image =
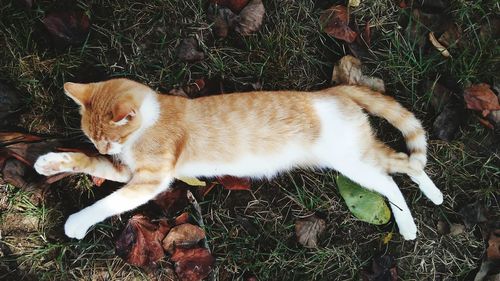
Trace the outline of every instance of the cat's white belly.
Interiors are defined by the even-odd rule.
[[[253,177],[258,178],[267,177],[271,177],[281,172],[300,166],[316,166],[317,160],[308,149],[298,145],[288,145],[276,153],[268,155],[249,155],[243,156],[235,161],[229,162],[188,162],[176,168],[176,177],[195,177],[202,176],[209,177],[225,175],[231,175],[239,177]]]
[[[265,177],[270,178],[278,173],[298,167],[315,167],[336,166],[336,163],[342,162],[345,163],[352,159],[358,159],[360,156],[359,152],[360,142],[363,142],[357,130],[361,123],[357,120],[343,117],[335,101],[331,100],[321,100],[313,103],[321,123],[321,131],[320,136],[314,144],[305,144],[299,141],[284,143],[281,149],[272,153],[256,155],[248,154],[232,162],[203,162],[201,161],[185,163],[177,167],[175,173],[176,177],[194,177],[203,176],[210,177],[224,175],[231,175],[239,177],[254,177],[258,178]]]

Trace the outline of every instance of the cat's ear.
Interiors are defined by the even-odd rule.
[[[131,102],[117,102],[113,107],[112,112],[113,118],[112,116],[112,121],[115,125],[120,126],[127,124],[130,121],[136,116],[136,110],[134,106]]]
[[[64,84],[64,90],[65,94],[71,98],[78,104],[83,107],[84,107],[88,104],[90,100],[91,92],[88,84],[82,84],[76,83],[68,82]]]

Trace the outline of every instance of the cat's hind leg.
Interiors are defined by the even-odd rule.
[[[82,153],[72,152],[59,152],[61,153],[50,152],[38,158],[34,165],[35,170],[40,174],[48,176],[64,172],[77,173],[84,173],[109,180],[120,182],[128,182],[131,177],[131,172],[126,166],[116,163],[114,163],[109,159],[103,156],[90,157]]]
[[[352,180],[366,188],[372,190],[381,194],[389,200],[391,209],[402,236],[407,240],[412,240],[416,238],[417,228],[413,218],[404,198],[399,188],[391,177],[379,168],[367,163],[350,159],[348,160],[345,159],[332,164],[331,168],[335,169]]]
[[[411,165],[411,163],[408,155],[401,152],[397,152],[383,143],[377,141],[371,151],[370,155],[367,155],[369,160],[372,160],[385,169],[387,173],[403,173],[408,175],[414,181],[425,196],[431,200],[434,204],[438,205],[443,202],[443,195],[439,189],[435,185],[425,172],[420,166]]]

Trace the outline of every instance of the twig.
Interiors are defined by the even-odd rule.
[[[187,197],[190,203],[194,208],[196,212],[196,220],[198,224],[201,228],[205,229],[205,227],[202,216],[201,208],[196,199],[190,190],[188,190],[187,193]],[[211,252],[209,247],[207,239],[205,237],[204,247],[210,252]]]

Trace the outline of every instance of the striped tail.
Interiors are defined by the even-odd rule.
[[[420,122],[416,117],[393,98],[374,91],[366,87],[356,86],[341,86],[334,88],[344,96],[348,96],[359,106],[365,109],[370,113],[374,115],[385,119],[396,128],[401,131],[405,139],[410,154],[409,163],[412,168],[418,170],[423,170],[427,161],[427,145],[426,134]]]

